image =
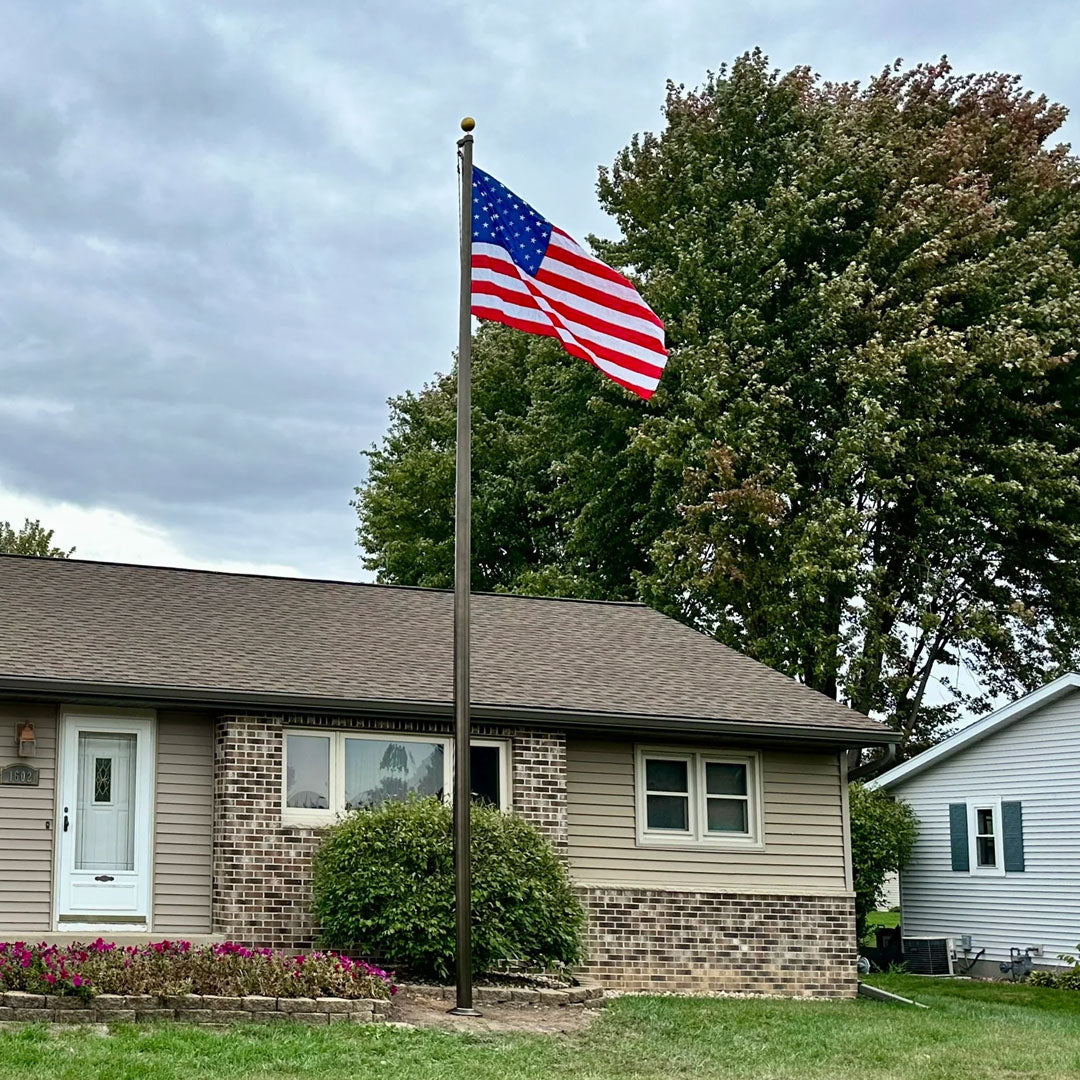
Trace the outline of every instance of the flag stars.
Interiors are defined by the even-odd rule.
[[[474,173],[473,186],[474,238],[479,242],[493,244],[503,248],[517,265],[529,275],[535,275],[546,252],[551,230],[551,225],[527,203],[478,168]]]

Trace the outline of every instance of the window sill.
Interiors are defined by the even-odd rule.
[[[763,852],[767,847],[762,840],[752,837],[740,837],[700,840],[688,837],[657,837],[646,835],[639,835],[636,839],[636,847],[641,849],[696,852],[709,851],[715,852],[732,851],[746,851]]]
[[[283,811],[281,818],[281,826],[288,828],[299,828],[310,829],[323,828],[333,825],[338,819],[338,815],[332,811],[310,812],[299,812]]]

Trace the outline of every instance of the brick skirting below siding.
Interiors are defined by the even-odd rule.
[[[854,900],[840,896],[772,895],[648,890],[596,886],[579,889],[588,914],[586,972],[609,988],[639,991],[723,991],[804,997],[853,997],[856,993]]]

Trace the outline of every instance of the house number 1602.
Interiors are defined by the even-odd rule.
[[[4,785],[27,786],[39,786],[39,769],[23,764],[14,764],[3,768],[0,772],[0,784]]]

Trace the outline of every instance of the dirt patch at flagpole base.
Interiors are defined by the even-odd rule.
[[[477,1008],[483,1014],[478,1018],[451,1015],[448,1010],[453,1004],[447,1000],[410,995],[396,1000],[387,1022],[392,1025],[470,1033],[570,1034],[582,1031],[592,1023],[600,1013],[601,1009],[580,1004],[560,1006],[524,1004],[519,1005],[497,1004],[478,1004]]]

